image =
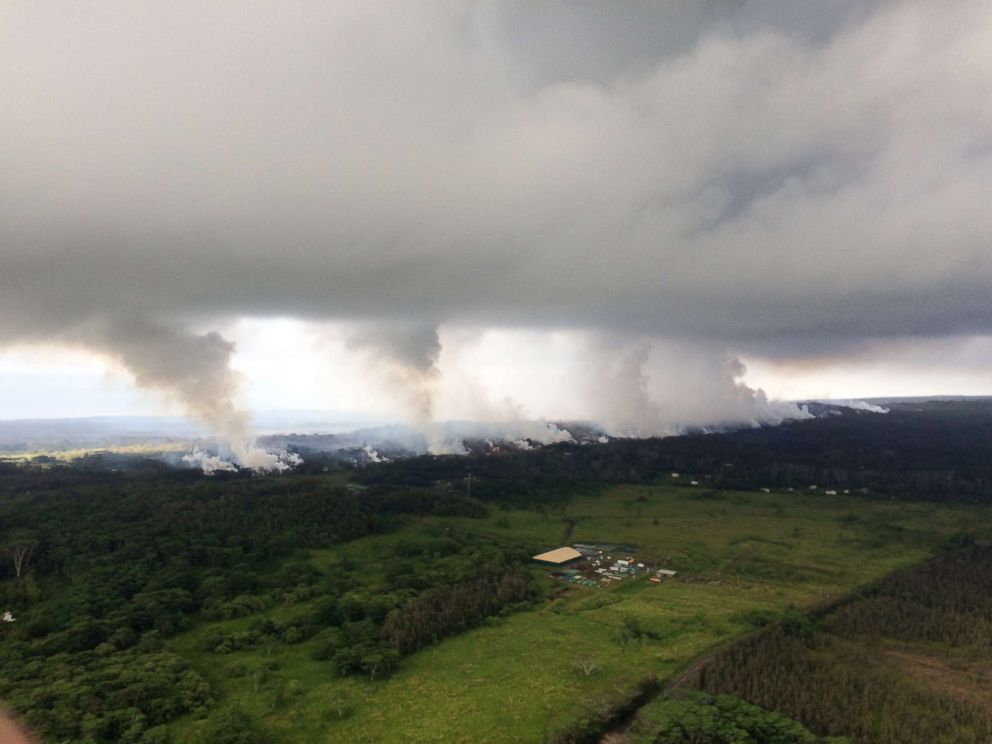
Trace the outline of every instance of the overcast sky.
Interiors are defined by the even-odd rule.
[[[740,0],[423,2],[61,2],[5,0],[0,8],[0,339],[15,350],[0,354],[0,417],[154,406],[163,399],[225,431],[241,407],[398,408],[414,419],[476,414],[607,415],[596,390],[633,384],[634,398],[607,402],[629,411],[647,400],[688,419],[697,414],[678,402],[687,395],[728,405],[746,383],[783,397],[992,391],[992,208],[992,4],[979,0],[796,3]]]

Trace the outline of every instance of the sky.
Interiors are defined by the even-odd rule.
[[[427,426],[441,418],[585,417],[630,434],[665,432],[674,424],[776,420],[798,414],[777,398],[991,393],[992,210],[987,208],[992,156],[992,5],[979,0],[798,3],[740,0],[481,2],[64,2],[7,0],[0,16],[0,418],[162,410],[184,412],[232,439],[249,439],[251,409],[293,408],[377,411]]]

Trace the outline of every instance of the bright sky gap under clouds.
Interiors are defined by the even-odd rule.
[[[251,438],[245,408],[321,408],[372,411],[426,425],[441,418],[584,417],[603,421],[620,433],[659,433],[674,424],[773,420],[790,414],[773,399],[992,392],[992,209],[992,5],[979,0],[800,3],[746,1],[334,3],[11,2],[0,8],[0,321],[0,418],[157,410],[166,403],[231,438]]]

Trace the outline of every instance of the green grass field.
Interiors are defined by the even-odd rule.
[[[250,618],[205,624],[170,641],[167,647],[187,657],[223,694],[221,705],[238,704],[260,720],[278,742],[535,742],[569,722],[585,708],[650,674],[671,676],[708,648],[749,630],[755,611],[781,613],[791,606],[810,607],[924,557],[949,536],[964,529],[992,535],[986,510],[978,507],[868,500],[862,497],[817,494],[714,492],[667,483],[651,486],[618,486],[541,512],[492,510],[486,519],[424,518],[393,534],[357,540],[333,551],[314,551],[308,557],[319,570],[333,573],[342,556],[363,567],[366,582],[374,590],[397,541],[449,530],[535,552],[558,546],[573,522],[569,542],[633,543],[644,557],[664,559],[680,576],[659,586],[642,577],[603,589],[569,587],[561,596],[503,618],[405,658],[396,674],[380,681],[337,677],[326,663],[311,660],[312,641],[220,655],[198,651],[197,641],[210,627],[245,628]],[[628,616],[657,638],[621,643],[616,635]],[[188,740],[201,724],[187,717],[173,725],[176,741]],[[554,584],[536,564],[534,576],[549,588]],[[299,610],[299,606],[266,611],[268,616]],[[579,660],[596,667],[589,675],[578,668]]]

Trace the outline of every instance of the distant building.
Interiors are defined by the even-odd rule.
[[[563,547],[533,556],[532,560],[540,564],[558,567],[568,565],[583,558],[582,554],[573,548],[569,547]]]

